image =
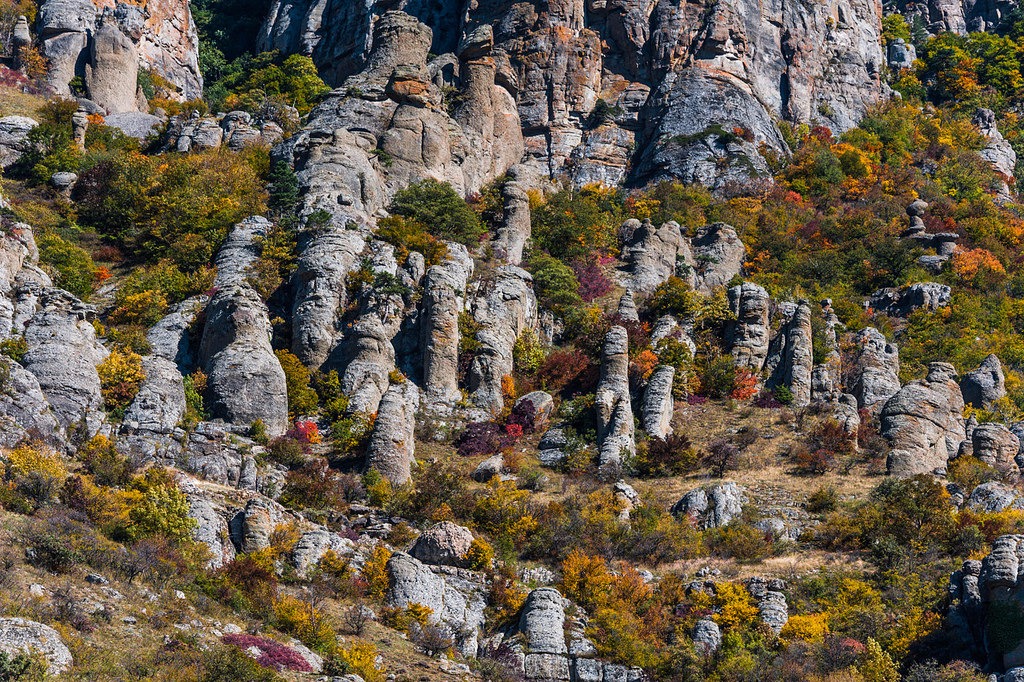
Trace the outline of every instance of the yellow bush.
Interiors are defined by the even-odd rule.
[[[473,516],[482,529],[500,540],[509,542],[518,548],[537,527],[537,520],[528,512],[527,503],[530,495],[529,491],[519,490],[514,481],[502,481],[495,478],[489,482],[486,492],[477,499],[473,511]]]
[[[101,391],[106,409],[113,414],[120,416],[135,397],[146,376],[142,366],[142,359],[140,355],[131,351],[115,349],[110,354],[97,368],[101,385]]]
[[[361,574],[363,580],[366,584],[367,595],[377,599],[384,598],[390,586],[390,582],[386,565],[392,555],[391,551],[382,545],[378,545],[373,550],[364,564]]]
[[[21,493],[41,503],[47,502],[57,496],[67,476],[67,469],[60,455],[43,444],[26,444],[8,452],[7,457],[6,477],[14,484]]]
[[[780,633],[780,638],[787,641],[798,640],[808,642],[818,642],[823,640],[825,635],[829,632],[827,614],[820,614],[796,615],[790,616],[788,621]]]
[[[899,682],[900,678],[899,670],[891,656],[882,649],[878,642],[868,637],[866,650],[862,660],[858,665],[858,669],[866,682]]]
[[[118,306],[110,314],[109,321],[114,324],[124,324],[150,326],[156,323],[164,314],[168,306],[168,299],[159,291],[146,290],[141,292],[125,296]]]
[[[578,549],[574,549],[562,563],[562,580],[563,592],[568,598],[589,608],[593,608],[605,604],[608,598],[613,581],[613,577],[608,570],[604,560],[600,557],[588,555]]]
[[[177,486],[169,473],[160,469],[149,469],[144,476],[138,477],[133,481],[132,488],[141,494],[130,507],[128,513],[128,535],[132,539],[161,535],[178,542],[188,539],[197,522],[189,516],[190,504],[186,496]]]
[[[724,628],[740,627],[749,625],[757,621],[759,611],[751,595],[743,585],[735,583],[719,583],[716,587],[715,601],[719,611],[714,617],[715,621]]]
[[[478,570],[482,571],[489,570],[492,566],[495,554],[493,549],[490,544],[481,538],[475,538],[472,542],[466,556],[469,567],[474,570]]]
[[[377,665],[378,652],[374,644],[366,642],[355,642],[350,645],[339,649],[335,653],[335,659],[346,671],[360,676],[367,682],[384,682],[386,669]]]
[[[316,649],[321,649],[329,648],[334,642],[335,634],[326,615],[319,609],[308,602],[287,595],[278,599],[274,605],[274,621],[278,629],[294,636],[310,647]]]

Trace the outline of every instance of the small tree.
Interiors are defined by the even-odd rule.
[[[463,199],[455,191],[450,184],[432,179],[425,179],[397,192],[390,207],[391,213],[415,220],[423,224],[431,234],[442,239],[459,242],[468,246],[474,246],[485,231],[477,216]]]
[[[726,472],[738,468],[740,455],[740,451],[737,446],[725,439],[718,439],[711,443],[702,460],[703,464],[711,468],[714,476],[717,478],[723,478]]]

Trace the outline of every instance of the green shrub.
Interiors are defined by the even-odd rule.
[[[484,229],[477,215],[449,184],[429,179],[412,184],[396,193],[389,208],[390,213],[410,219],[422,224],[429,234],[441,239],[461,243],[470,247],[476,246],[484,233]]]
[[[543,253],[536,253],[530,259],[529,268],[534,280],[534,287],[540,306],[547,309],[564,318],[569,316],[584,305],[579,292],[579,283],[572,269],[553,257]]]
[[[37,237],[41,265],[51,274],[54,284],[85,300],[91,295],[94,281],[96,268],[91,257],[87,251],[63,239],[55,233],[48,232]]]

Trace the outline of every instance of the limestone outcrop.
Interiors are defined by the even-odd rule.
[[[966,436],[963,417],[964,404],[954,368],[947,363],[934,362],[929,365],[927,378],[908,383],[886,402],[880,413],[882,435],[890,442],[892,449],[888,457],[888,471],[891,475],[905,477],[917,474],[944,473],[949,459],[956,455]]]
[[[410,381],[403,381],[399,383],[391,383],[381,399],[377,416],[367,449],[367,468],[376,470],[385,478],[395,485],[403,484],[411,478],[412,466],[414,462],[415,444],[414,435],[416,410],[419,404],[419,389]]]
[[[755,372],[759,372],[763,368],[769,352],[770,337],[769,314],[771,301],[766,291],[758,285],[746,282],[728,289],[729,306],[736,320],[730,322],[726,333],[727,341],[738,366],[746,367]]]
[[[859,407],[876,412],[884,405],[886,401],[900,390],[898,349],[895,344],[890,344],[882,333],[872,327],[867,327],[855,336],[856,355],[846,373],[846,385],[848,390],[856,399]]]
[[[803,299],[795,305],[791,304],[784,309],[784,320],[781,328],[771,343],[765,369],[769,375],[768,387],[785,386],[792,392],[792,405],[805,406],[810,404],[813,363],[811,313],[809,303]]]

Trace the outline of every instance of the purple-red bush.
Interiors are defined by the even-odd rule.
[[[611,291],[614,283],[605,275],[598,262],[592,261],[588,262],[582,261],[577,261],[571,265],[579,283],[579,294],[585,302],[591,302],[600,297],[605,295]]]
[[[496,424],[492,422],[476,422],[468,425],[459,440],[457,447],[459,454],[464,457],[469,457],[494,454],[502,448],[504,440],[502,429]]]
[[[227,644],[233,645],[246,652],[254,647],[261,653],[255,659],[257,663],[264,667],[273,669],[279,672],[286,670],[310,673],[314,672],[310,664],[296,651],[273,640],[253,635],[243,634],[232,634],[223,636],[222,641]]]
[[[533,403],[529,401],[524,401],[513,407],[506,421],[506,427],[515,426],[521,427],[520,433],[532,433],[535,428],[535,409]],[[507,427],[505,433],[511,433]]]

